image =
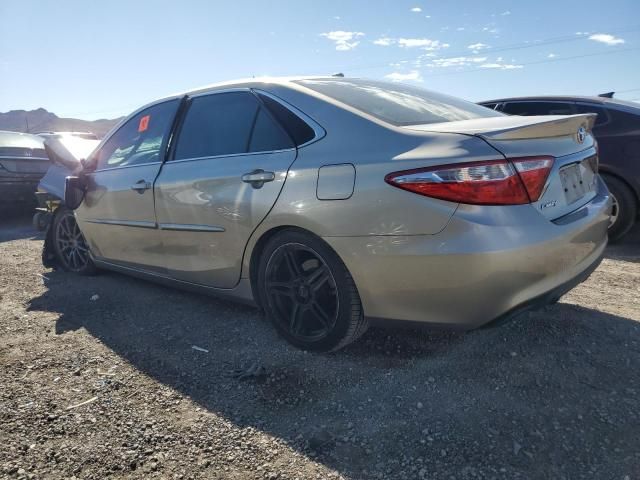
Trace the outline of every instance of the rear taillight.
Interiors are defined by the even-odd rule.
[[[460,203],[484,205],[507,205],[524,204],[537,201],[542,192],[553,163],[553,157],[527,157],[510,160],[499,160],[448,165],[395,172],[387,175],[384,180],[391,185],[408,191],[431,197]]]
[[[524,184],[531,202],[535,202],[540,198],[550,171],[553,165],[553,157],[529,157],[527,158],[513,159],[512,161]]]

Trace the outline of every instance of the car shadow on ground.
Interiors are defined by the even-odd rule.
[[[460,334],[440,334],[411,330],[371,330],[357,343],[334,354],[313,354],[296,350],[281,341],[256,309],[162,287],[110,272],[88,279],[60,272],[47,273],[45,294],[30,301],[29,310],[60,313],[54,329],[59,336],[82,328],[143,373],[189,397],[203,407],[241,426],[251,426],[283,440],[291,447],[347,475],[365,478],[389,475],[389,460],[427,465],[435,462],[453,472],[488,463],[537,477],[558,476],[573,462],[612,467],[600,475],[608,476],[629,463],[640,425],[639,417],[621,413],[633,410],[640,388],[640,324],[636,321],[581,307],[561,303],[536,312],[523,314],[506,325]],[[245,380],[233,376],[235,370],[250,372]],[[626,410],[611,405],[628,405]]]

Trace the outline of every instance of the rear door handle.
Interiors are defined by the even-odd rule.
[[[136,191],[140,194],[142,194],[147,190],[151,188],[151,183],[146,181],[147,180],[139,180],[129,188],[132,188],[130,189]]]
[[[253,171],[245,174],[241,176],[242,181],[246,183],[250,183],[254,188],[261,188],[264,184],[264,183],[273,181],[275,178],[275,173],[262,170],[263,169],[257,169]]]

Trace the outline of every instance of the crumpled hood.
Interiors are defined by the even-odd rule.
[[[52,164],[45,175],[40,181],[38,186],[39,190],[45,191],[61,199],[65,198],[64,197],[65,180],[67,176],[79,174],[83,168],[82,160],[87,158],[99,144],[100,140],[93,140],[70,136],[65,136],[58,138],[50,138],[44,141],[44,146],[45,150]]]

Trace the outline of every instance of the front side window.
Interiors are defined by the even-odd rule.
[[[429,124],[480,118],[502,116],[502,114],[473,103],[416,87],[393,83],[355,79],[339,79],[298,80],[296,83],[336,100],[369,115],[391,124],[398,126]]]
[[[177,142],[174,156],[175,160],[229,155],[256,152],[280,150],[293,147],[291,140],[251,92],[227,92],[207,95],[193,98],[186,114]]]
[[[504,105],[503,112],[512,115],[526,116],[549,115],[570,115],[574,114],[572,103],[556,102],[542,102],[528,101],[526,102],[509,102]]]
[[[101,169],[137,165],[162,161],[162,150],[170,130],[180,101],[176,99],[155,105],[143,110],[131,118],[114,133],[105,143],[97,153],[96,159],[97,163],[96,168]]]

